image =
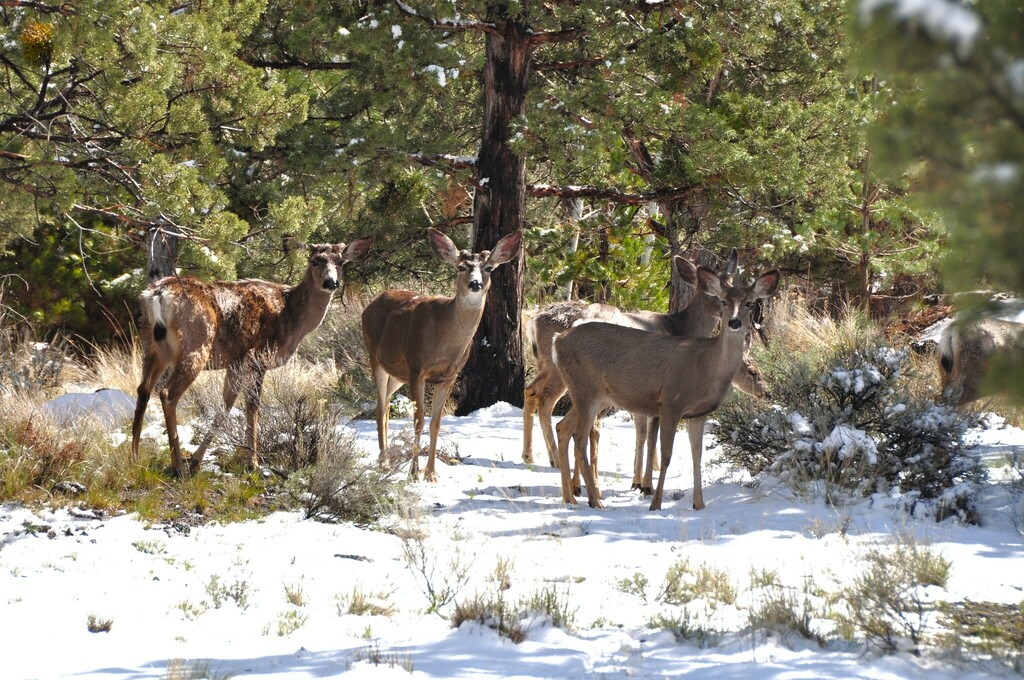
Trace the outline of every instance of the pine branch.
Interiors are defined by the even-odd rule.
[[[425,16],[421,14],[412,7],[401,0],[395,0],[397,8],[404,14],[424,22],[430,27],[441,30],[462,31],[473,31],[489,33],[500,35],[500,31],[496,25],[488,22],[468,21],[453,19],[438,19]]]

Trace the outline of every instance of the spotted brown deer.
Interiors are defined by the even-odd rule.
[[[363,259],[374,239],[364,238],[349,243],[311,245],[304,280],[294,286],[253,279],[206,282],[190,277],[164,277],[140,295],[141,329],[144,357],[132,429],[131,456],[137,458],[143,419],[152,389],[162,383],[159,395],[163,409],[170,447],[172,468],[182,478],[199,468],[222,414],[217,417],[201,444],[186,463],[177,433],[177,406],[182,395],[203,370],[226,369],[223,393],[225,413],[231,409],[240,392],[246,392],[246,439],[250,469],[258,466],[256,441],[261,391],[266,371],[284,364],[292,355],[303,338],[322,323],[333,294],[341,283],[343,263]]]
[[[419,473],[419,441],[424,426],[426,384],[433,384],[428,459],[424,472],[425,481],[436,481],[435,461],[436,445],[444,405],[458,375],[468,358],[472,340],[482,316],[493,269],[519,254],[523,233],[519,231],[504,236],[491,250],[474,253],[467,250],[459,251],[451,240],[433,227],[427,231],[431,246],[437,257],[458,270],[454,297],[426,295],[406,290],[388,290],[378,296],[367,305],[362,314],[362,330],[377,394],[376,420],[381,465],[385,464],[390,402],[392,396],[401,385],[408,383],[415,406],[413,451],[410,475],[415,480]]]
[[[700,472],[704,418],[719,406],[742,363],[755,300],[773,295],[780,281],[780,273],[774,270],[762,275],[750,286],[734,286],[714,271],[701,267],[697,272],[699,291],[719,303],[723,327],[717,337],[687,339],[604,323],[588,323],[575,326],[554,339],[555,363],[565,383],[578,415],[574,434],[577,458],[582,466],[590,507],[602,507],[595,474],[587,453],[588,435],[600,411],[613,405],[633,413],[659,417],[661,422],[661,474],[651,502],[650,510],[660,509],[677,426],[682,418],[692,419],[699,427],[688,427],[694,471],[693,507],[698,510],[704,508]],[[558,442],[563,499],[566,503],[576,503],[569,480],[568,459],[569,437]]]

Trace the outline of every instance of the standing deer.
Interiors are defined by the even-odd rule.
[[[321,324],[332,296],[341,283],[343,263],[363,259],[374,239],[365,238],[349,243],[310,245],[306,272],[301,284],[290,286],[257,279],[205,282],[192,278],[165,277],[140,295],[142,340],[144,359],[132,429],[132,457],[137,458],[142,422],[152,389],[167,375],[159,392],[168,435],[173,470],[183,479],[199,468],[220,419],[231,409],[240,391],[246,391],[246,436],[250,469],[258,466],[256,442],[261,390],[266,371],[286,363],[302,339]],[[203,370],[227,369],[223,390],[225,413],[218,416],[209,432],[186,465],[178,439],[176,407],[183,394]]]
[[[1000,356],[1019,363],[1024,361],[1024,326],[1016,322],[995,318],[987,318],[967,323],[952,323],[944,329],[939,341],[939,367],[942,398],[950,400],[957,406],[961,406],[987,395],[984,382],[993,358]]]
[[[555,360],[578,415],[575,428],[576,456],[582,466],[590,507],[602,508],[593,468],[587,453],[588,435],[599,412],[610,406],[617,406],[631,412],[661,418],[661,474],[649,508],[660,509],[677,426],[681,418],[693,419],[698,427],[688,427],[694,471],[693,508],[699,510],[704,508],[700,472],[704,418],[719,406],[742,363],[754,300],[771,296],[779,285],[780,275],[776,269],[764,274],[749,287],[733,286],[712,270],[702,267],[697,272],[699,291],[721,303],[720,316],[725,323],[717,337],[687,339],[604,323],[581,324],[556,337],[554,344]],[[568,466],[568,437],[559,442],[559,458],[564,502],[576,503],[570,485]]]
[[[522,242],[522,231],[517,231],[503,237],[491,251],[472,252],[458,249],[447,236],[432,228],[428,232],[431,248],[440,259],[458,270],[455,297],[422,295],[408,290],[387,290],[368,304],[362,315],[362,328],[378,399],[376,417],[381,466],[385,463],[390,398],[402,384],[408,383],[415,404],[413,449],[410,477],[416,480],[419,472],[419,441],[424,425],[426,383],[434,384],[428,455],[424,476],[426,481],[436,481],[435,463],[436,443],[444,405],[460,371],[468,359],[472,340],[482,316],[493,269],[517,256]]]
[[[578,323],[600,321],[683,337],[711,336],[719,320],[718,304],[698,294],[684,309],[672,314],[661,314],[647,311],[625,312],[606,304],[586,304],[578,301],[557,303],[538,312],[527,326],[527,334],[535,359],[537,371],[536,377],[524,391],[524,430],[523,459],[527,464],[534,461],[532,448],[533,418],[537,413],[551,465],[557,467],[557,444],[552,425],[552,413],[557,401],[566,393],[566,387],[553,361],[552,342],[556,334],[563,332]],[[672,263],[686,285],[696,286],[696,267],[683,257],[675,256]],[[737,268],[737,251],[733,249],[722,272],[723,276],[731,277]],[[638,429],[638,447],[641,433]]]
[[[537,366],[537,376],[524,392],[524,462],[533,463],[532,441],[534,412],[538,414],[551,465],[558,468],[556,438],[552,430],[551,417],[554,406],[566,391],[565,384],[554,363],[552,353],[552,341],[555,335],[578,323],[601,321],[685,338],[710,337],[719,323],[720,307],[719,301],[698,293],[683,310],[672,314],[661,314],[647,311],[625,312],[606,304],[586,304],[578,301],[557,303],[542,310],[527,324],[527,333]],[[652,493],[652,470],[657,468],[656,449],[658,422],[656,418],[635,417],[636,438],[632,489],[640,489],[646,496]],[[745,355],[742,367],[733,380],[734,387],[759,398],[767,397],[767,389],[757,365]],[[676,256],[673,261],[680,276],[687,285],[697,287],[697,268],[686,259]],[[576,414],[574,408],[557,425],[559,439],[571,436],[576,424]],[[733,248],[722,271],[722,275],[729,281],[737,269],[738,253]],[[592,466],[596,468],[598,431],[597,427],[590,434]],[[573,493],[578,494],[580,467],[577,463],[573,475]],[[647,467],[644,471],[644,450],[647,445]]]

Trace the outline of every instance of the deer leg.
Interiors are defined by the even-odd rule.
[[[672,454],[676,427],[678,427],[679,417],[670,418],[663,415],[660,420],[666,424],[660,428],[661,448],[661,470],[657,487],[654,492],[651,504],[649,509],[653,511],[661,509],[665,483]]]
[[[647,417],[639,414],[633,414],[634,421],[635,435],[634,470],[631,490],[637,490],[641,488],[641,481],[643,473],[645,448],[647,439],[649,420]]]
[[[390,400],[396,390],[403,384],[388,374],[381,366],[375,365],[372,369],[377,395],[376,419],[379,450],[378,467],[384,467],[388,462],[386,458],[387,442],[390,407]]]
[[[137,460],[139,444],[143,420],[150,396],[153,389],[166,368],[166,364],[159,361],[155,355],[151,354],[146,356],[143,365],[143,378],[137,389],[137,400],[132,427],[132,435],[131,452],[133,460]]]
[[[594,428],[597,414],[592,407],[586,414],[581,408],[577,414],[576,430],[575,432],[577,465],[582,467],[583,480],[587,488],[588,502],[591,508],[599,509],[603,507],[596,479],[596,472],[589,459],[587,451],[591,433]]]
[[[572,438],[569,429],[570,425],[575,426],[575,409],[571,409],[559,422],[557,426],[558,434],[558,466],[560,473],[561,486],[563,501],[568,504],[577,504],[571,483],[568,450]]]
[[[410,381],[410,389],[414,403],[414,434],[412,448],[412,458],[410,470],[410,479],[417,480],[419,475],[419,446],[424,424],[425,380],[418,374],[412,374]]]
[[[693,467],[693,510],[702,510],[705,506],[702,492],[701,465],[703,438],[703,433],[706,416],[687,419],[687,429],[689,437]]]
[[[653,473],[660,469],[659,460],[657,456],[657,443],[659,434],[660,418],[656,417],[652,417],[648,419],[647,453],[643,480],[640,489],[642,494],[648,496],[652,495],[653,491]]]
[[[598,475],[598,448],[600,437],[600,431],[602,420],[600,414],[594,421],[594,423],[590,430],[588,437],[590,445],[590,454],[589,458],[591,467],[593,471],[593,476],[596,482]],[[574,471],[574,492],[580,494],[580,473],[581,465],[578,459]],[[599,489],[595,488],[598,498],[600,498],[601,494]]]
[[[659,429],[660,419],[657,415],[649,419],[649,436],[648,443],[650,451],[651,469],[654,473],[660,471],[660,460],[657,455],[657,444]]]
[[[255,471],[259,466],[257,448],[259,411],[263,384],[265,372],[261,370],[256,370],[251,377],[252,382],[246,389],[246,407],[245,411],[247,428],[246,429],[246,444],[249,455],[248,468]],[[201,461],[201,457],[197,462],[195,454],[192,459],[196,465]]]
[[[535,387],[539,379],[535,379],[531,384],[527,386],[524,390],[523,425],[523,447],[522,458],[525,464],[534,464],[534,458],[532,448],[534,414],[538,411],[538,399]]]
[[[179,364],[172,373],[165,388],[160,393],[166,424],[171,455],[172,466],[180,478],[188,478],[190,471],[182,455],[177,429],[176,409],[182,395],[194,381],[199,371],[194,368],[190,370]]]
[[[573,406],[559,422],[556,426],[558,442],[559,458],[559,470],[563,464],[568,465],[568,450],[569,442],[574,440],[579,416],[577,409]],[[570,482],[569,470],[568,466],[563,477],[565,483],[564,488],[570,489],[573,496],[579,496],[582,492],[580,473],[581,468],[579,460],[579,453],[578,442],[574,446],[574,465],[572,469],[572,478]],[[565,456],[562,455],[563,445],[565,449]]]
[[[552,425],[553,421],[553,411],[559,399],[565,392],[564,387],[556,393],[545,391],[541,397],[539,403],[538,419],[540,423],[542,435],[547,449],[550,463],[554,467],[559,466],[559,459],[557,454],[558,446],[556,439],[555,430]]]
[[[432,398],[432,408],[429,437],[428,461],[424,471],[424,480],[431,482],[436,482],[437,478],[435,470],[435,458],[437,441],[444,407],[454,383],[453,380],[435,386]]]

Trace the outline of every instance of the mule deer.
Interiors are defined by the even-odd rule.
[[[472,340],[482,316],[493,269],[517,256],[522,242],[522,231],[514,232],[503,237],[492,250],[473,253],[467,250],[459,251],[447,236],[432,228],[428,232],[431,248],[440,259],[458,270],[455,297],[422,295],[408,290],[387,290],[368,304],[362,315],[362,328],[378,399],[376,417],[381,466],[385,463],[390,398],[402,384],[408,383],[415,406],[413,451],[410,475],[415,480],[419,472],[419,440],[424,426],[425,388],[426,383],[434,385],[427,466],[423,469],[426,481],[436,481],[435,463],[436,443],[444,405],[458,375],[468,358]]]
[[[939,340],[939,364],[941,396],[961,407],[986,395],[984,382],[993,358],[1001,356],[1018,363],[1024,362],[1024,326],[1016,322],[995,318],[986,318],[974,322],[962,323],[954,322],[945,328]]]
[[[292,356],[301,340],[322,323],[332,296],[341,283],[343,263],[364,258],[374,239],[365,237],[349,244],[310,245],[306,273],[300,285],[292,286],[255,279],[207,282],[185,277],[165,277],[140,295],[142,337],[144,357],[132,429],[132,457],[137,458],[142,422],[152,389],[167,375],[159,392],[170,446],[172,467],[182,478],[199,468],[222,413],[186,465],[177,434],[177,402],[203,370],[227,369],[223,390],[225,413],[231,409],[240,391],[246,391],[246,437],[250,469],[258,466],[256,441],[261,390],[266,370],[282,365]]]
[[[535,360],[537,372],[534,380],[524,389],[524,428],[523,459],[527,464],[534,461],[532,448],[533,418],[537,413],[551,466],[558,467],[556,438],[552,426],[552,413],[557,401],[566,393],[566,386],[553,362],[552,345],[553,337],[578,323],[600,321],[683,337],[699,337],[712,335],[719,320],[719,305],[702,295],[696,295],[684,309],[672,314],[662,314],[648,311],[624,312],[611,305],[574,302],[557,303],[538,312],[527,326],[527,335]],[[682,280],[689,286],[696,286],[696,267],[683,257],[675,256],[672,261]],[[723,269],[723,276],[732,276],[737,266],[737,251],[733,249]]]
[[[661,474],[649,508],[660,509],[677,426],[682,418],[694,419],[695,427],[689,429],[694,471],[693,508],[699,510],[704,507],[700,474],[704,418],[719,406],[741,365],[754,301],[772,295],[779,284],[780,274],[775,270],[764,274],[749,287],[733,286],[712,270],[702,267],[697,270],[699,291],[721,303],[720,316],[725,322],[717,337],[686,339],[604,323],[580,324],[555,338],[554,347],[556,365],[567,387],[577,414],[575,435],[576,457],[582,466],[590,507],[602,507],[594,473],[587,452],[588,434],[599,412],[608,406],[617,406],[633,413],[659,417],[661,422]],[[564,502],[576,503],[569,483],[568,458],[568,437],[559,442],[559,458]]]

